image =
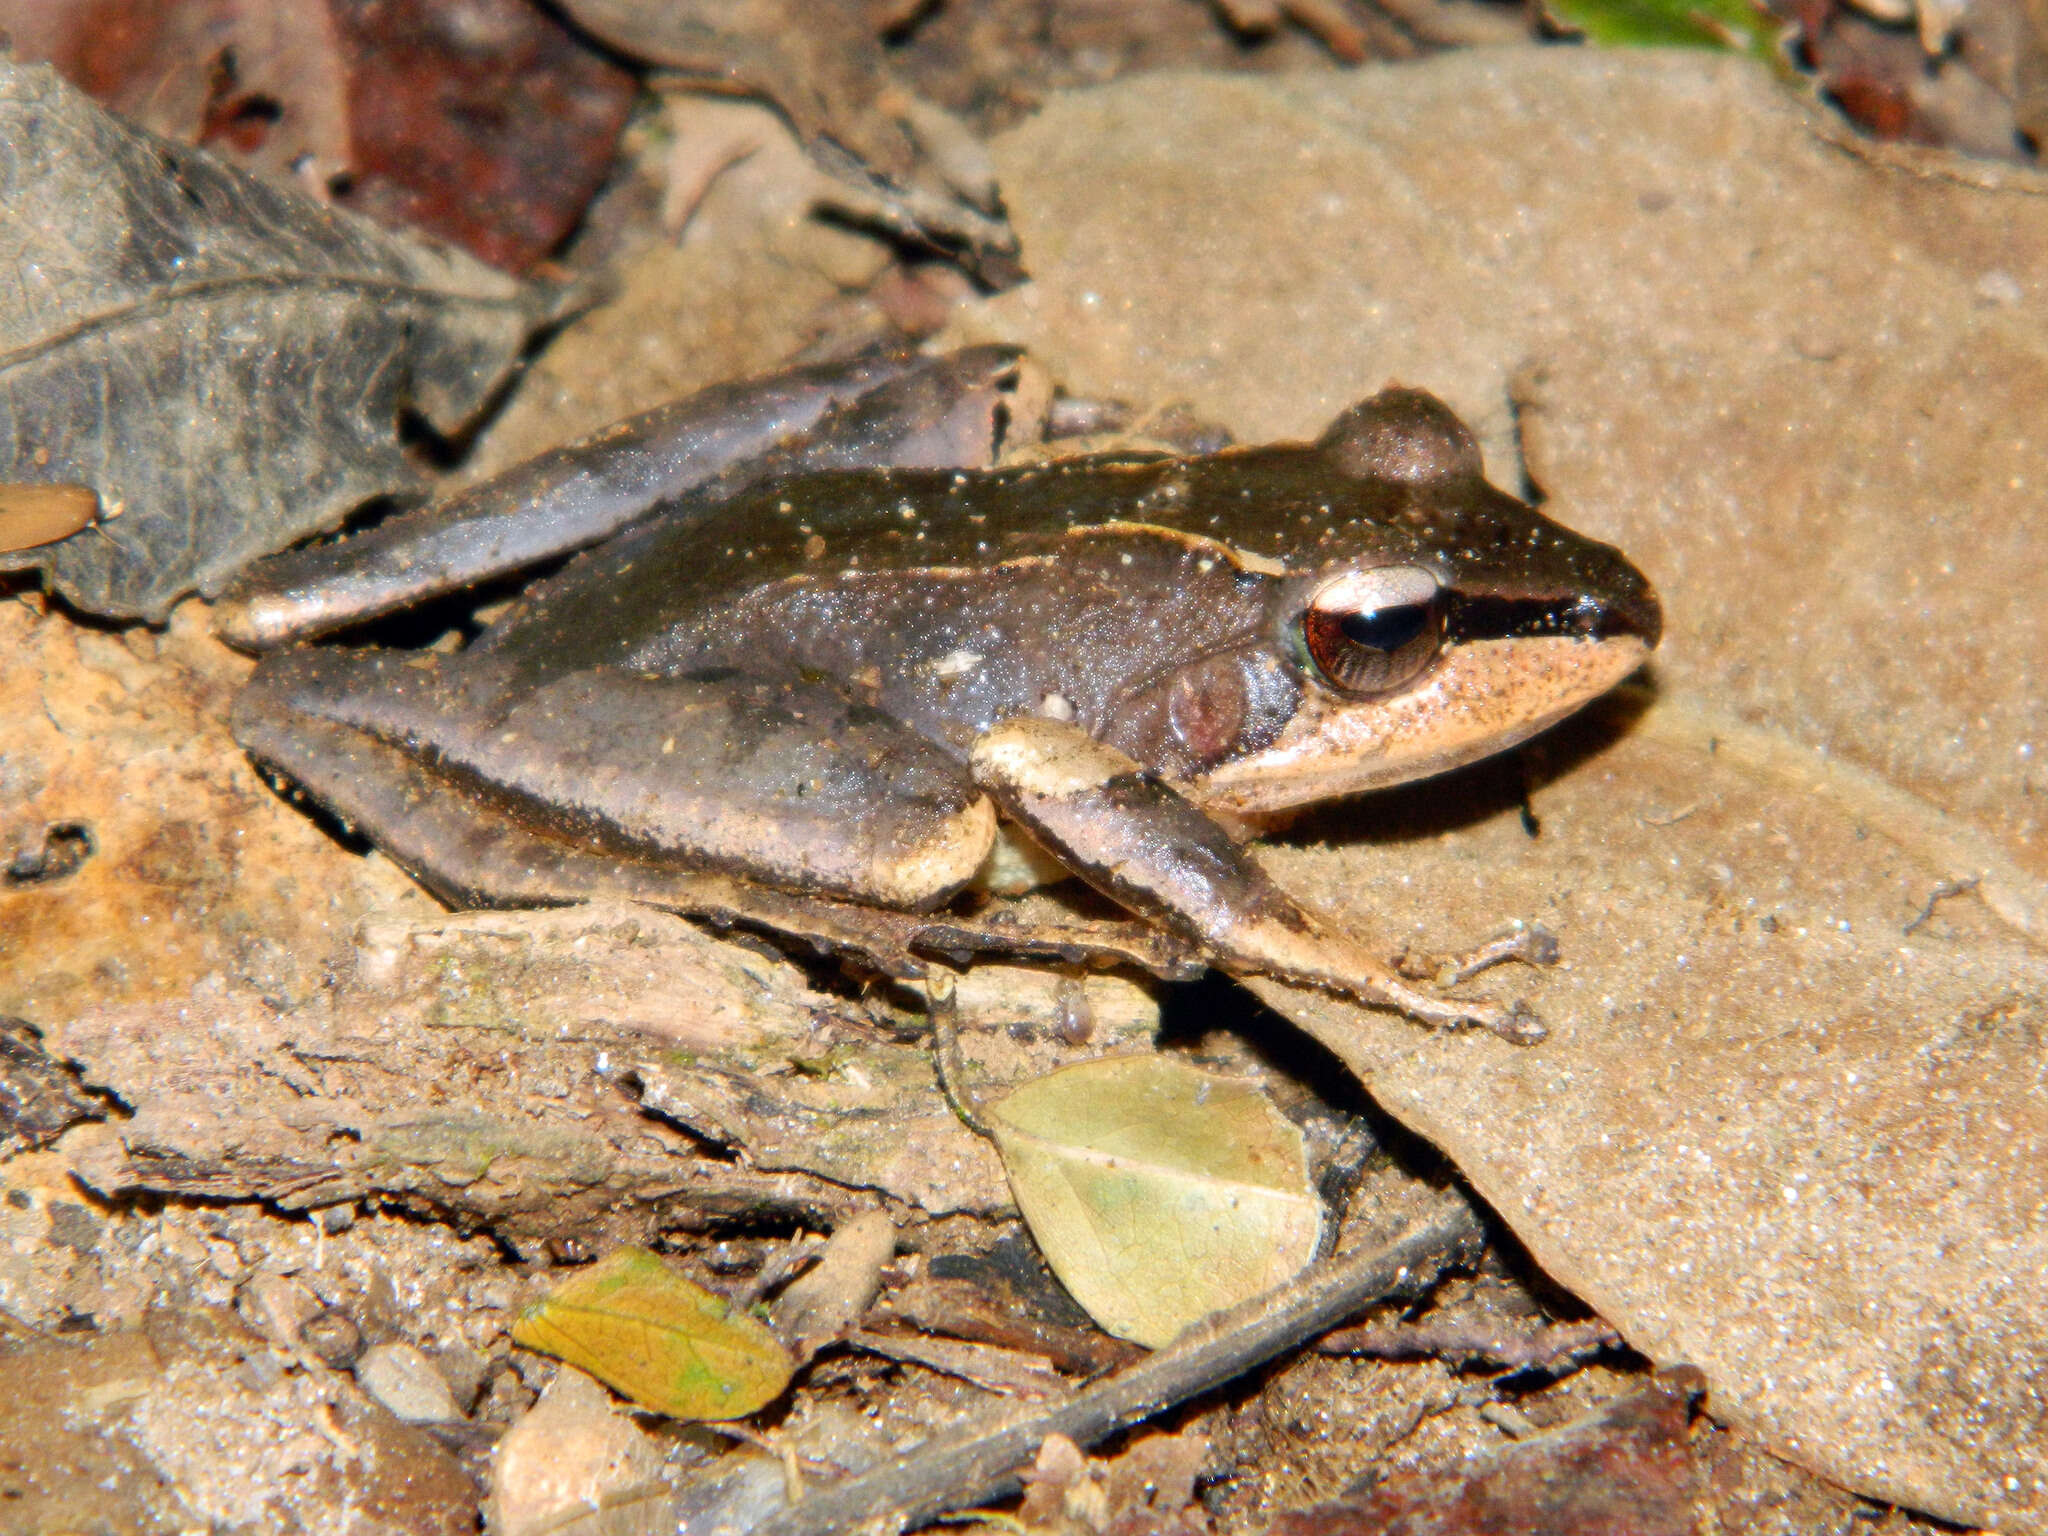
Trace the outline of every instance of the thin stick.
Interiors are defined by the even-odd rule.
[[[1474,1261],[1484,1241],[1479,1220],[1464,1199],[1452,1195],[1382,1248],[1346,1254],[1287,1285],[1211,1319],[1137,1365],[1059,1402],[1002,1417],[930,1443],[902,1462],[809,1493],[802,1503],[780,1511],[755,1527],[753,1536],[825,1536],[854,1529],[898,1531],[952,1510],[1003,1496],[1019,1487],[1016,1471],[1030,1462],[1046,1437],[1059,1433],[1085,1447],[1240,1375],[1390,1294],[1418,1294],[1454,1263]]]

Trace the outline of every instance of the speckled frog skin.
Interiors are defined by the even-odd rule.
[[[317,647],[267,657],[236,709],[236,732],[255,756],[303,782],[333,781],[336,743],[375,743],[344,812],[380,843],[394,836],[427,779],[549,838],[629,861],[726,870],[774,886],[892,907],[927,908],[950,900],[984,867],[1002,814],[1027,826],[1064,866],[1241,969],[1289,969],[1240,954],[1245,923],[1271,922],[1276,891],[1229,894],[1231,881],[1262,879],[1217,821],[1271,813],[1445,770],[1527,738],[1629,674],[1657,642],[1661,613],[1648,582],[1617,550],[1568,530],[1485,482],[1471,434],[1432,396],[1393,388],[1345,412],[1318,441],[1184,457],[1104,456],[999,470],[866,469],[800,475],[641,523],[574,559],[452,656]],[[407,859],[435,887],[467,900],[491,898],[469,871],[426,850]],[[409,765],[405,784],[380,794],[374,764],[396,751]]]

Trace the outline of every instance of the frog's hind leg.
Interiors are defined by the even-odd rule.
[[[585,865],[595,856],[629,869],[717,870],[788,888],[911,910],[930,909],[960,890],[985,860],[994,836],[995,809],[954,760],[893,720],[824,684],[756,679],[721,670],[669,678],[601,666],[533,685],[506,662],[484,656],[430,658],[310,649],[265,659],[235,710],[234,733],[252,754],[313,791],[385,845],[407,845],[406,821],[418,818],[424,782]],[[439,889],[472,892],[485,882],[430,846],[406,847],[406,861]]]
[[[982,345],[937,358],[889,354],[789,369],[762,378],[721,385],[612,424],[578,443],[551,450],[434,505],[394,517],[348,539],[286,551],[255,563],[222,594],[213,611],[217,633],[244,650],[266,651],[363,622],[587,547],[658,511],[687,517],[768,478],[812,469],[895,465],[968,466],[992,462],[1018,354],[1013,349]]]

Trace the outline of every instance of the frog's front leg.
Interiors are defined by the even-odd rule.
[[[1436,1026],[1476,1024],[1522,1045],[1544,1039],[1544,1026],[1523,1010],[1449,998],[1413,986],[1350,938],[1304,908],[1269,878],[1229,833],[1158,776],[1071,725],[1042,718],[1021,718],[997,726],[980,737],[971,753],[974,775],[1008,814],[1054,851],[1075,873],[1129,909],[1156,918],[1191,937],[1221,966],[1331,987]]]
[[[824,683],[750,677],[724,668],[671,677],[598,665],[539,680],[499,657],[311,649],[266,657],[234,707],[234,735],[252,755],[307,787],[379,842],[407,849],[411,865],[439,889],[493,896],[498,872],[459,868],[460,853],[410,843],[424,788],[516,825],[538,845],[604,857],[625,868],[723,871],[780,886],[908,910],[930,910],[963,887],[985,861],[994,837],[995,810],[958,763],[922,737]],[[350,740],[374,750],[350,751],[372,779],[337,779],[327,769]]]

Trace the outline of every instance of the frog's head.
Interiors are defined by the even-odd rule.
[[[1271,644],[1299,689],[1294,713],[1271,739],[1217,761],[1192,787],[1206,805],[1244,815],[1273,811],[1434,774],[1501,750],[1551,725],[1636,670],[1662,631],[1660,606],[1648,580],[1613,547],[1574,533],[1487,483],[1473,436],[1445,405],[1423,392],[1392,387],[1344,414],[1315,446],[1318,516],[1289,519],[1286,542],[1251,556],[1274,568]]]

